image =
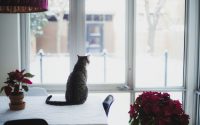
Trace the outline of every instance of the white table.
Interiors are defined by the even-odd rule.
[[[104,110],[102,104],[102,100],[96,96],[90,95],[85,103],[81,105],[65,106],[53,106],[45,104],[45,101],[46,97],[44,96],[25,96],[24,101],[25,99],[26,105],[26,106],[24,110],[16,111],[10,111],[9,108],[9,98],[4,96],[0,96],[0,125],[3,125],[4,122],[8,120],[20,119],[33,118],[41,118],[45,119],[48,123],[50,125],[107,125],[107,118]],[[64,100],[64,98],[59,96],[53,96],[52,100]]]

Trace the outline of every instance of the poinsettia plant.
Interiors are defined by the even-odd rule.
[[[28,91],[28,87],[27,84],[32,84],[32,82],[28,79],[31,78],[35,75],[30,74],[32,73],[25,72],[25,70],[23,70],[19,71],[18,69],[14,71],[8,73],[7,81],[3,82],[8,85],[3,86],[0,91],[2,92],[4,89],[5,94],[8,96],[12,94],[15,95],[20,94],[24,89],[24,91]]]
[[[144,92],[136,98],[135,102],[134,103],[130,105],[130,112],[129,110],[130,118],[130,122],[129,120],[130,125],[188,125],[189,123],[189,115],[185,114],[184,109],[183,111],[181,103],[177,100],[173,100],[171,99],[169,93],[153,92],[149,91],[151,92]]]

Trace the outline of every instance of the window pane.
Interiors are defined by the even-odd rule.
[[[124,0],[86,0],[86,4],[85,2],[86,8],[86,18],[85,16],[86,22],[86,40],[85,44],[86,48],[85,48],[87,53],[90,53],[91,56],[90,61],[91,62],[88,68],[88,81],[93,84],[96,83],[125,83],[125,5],[126,1]]]
[[[49,83],[66,83],[69,72],[70,71],[69,64],[68,32],[69,14],[69,1],[67,0],[49,0],[49,9],[47,12],[39,13],[34,13],[30,14],[31,37],[31,41],[30,64],[30,72],[36,75],[33,79],[33,82],[36,83],[42,83],[40,82]]]
[[[185,0],[136,0],[136,87],[154,87],[177,86],[183,86],[183,66],[184,44],[184,32]]]

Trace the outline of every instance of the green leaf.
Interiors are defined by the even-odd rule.
[[[35,76],[30,73],[25,73],[24,76],[25,77],[31,78]]]
[[[139,119],[134,119],[133,124],[131,125],[139,125]]]
[[[8,79],[8,80],[3,83],[5,83],[11,86],[14,86],[16,82],[13,80]]]
[[[3,86],[0,91],[0,93],[4,90],[5,86]]]
[[[22,87],[27,93],[28,89],[28,86],[24,85],[22,85]]]

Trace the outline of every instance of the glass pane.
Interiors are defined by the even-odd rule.
[[[183,86],[183,66],[184,44],[184,34],[185,4],[185,0],[136,0],[136,87],[155,87],[178,86]]]
[[[68,39],[69,7],[69,1],[67,0],[49,0],[49,9],[47,12],[39,13],[31,13],[30,15],[31,37],[30,68],[30,72],[34,74],[36,76],[32,79],[34,83],[66,83],[70,70],[69,65],[69,56]]]
[[[87,53],[90,53],[91,56],[90,61],[91,62],[88,68],[88,81],[93,84],[96,83],[125,83],[125,5],[126,1],[124,0],[86,0],[85,6],[86,12],[86,18],[85,16],[86,22],[86,39],[85,44],[86,48],[85,48]]]

